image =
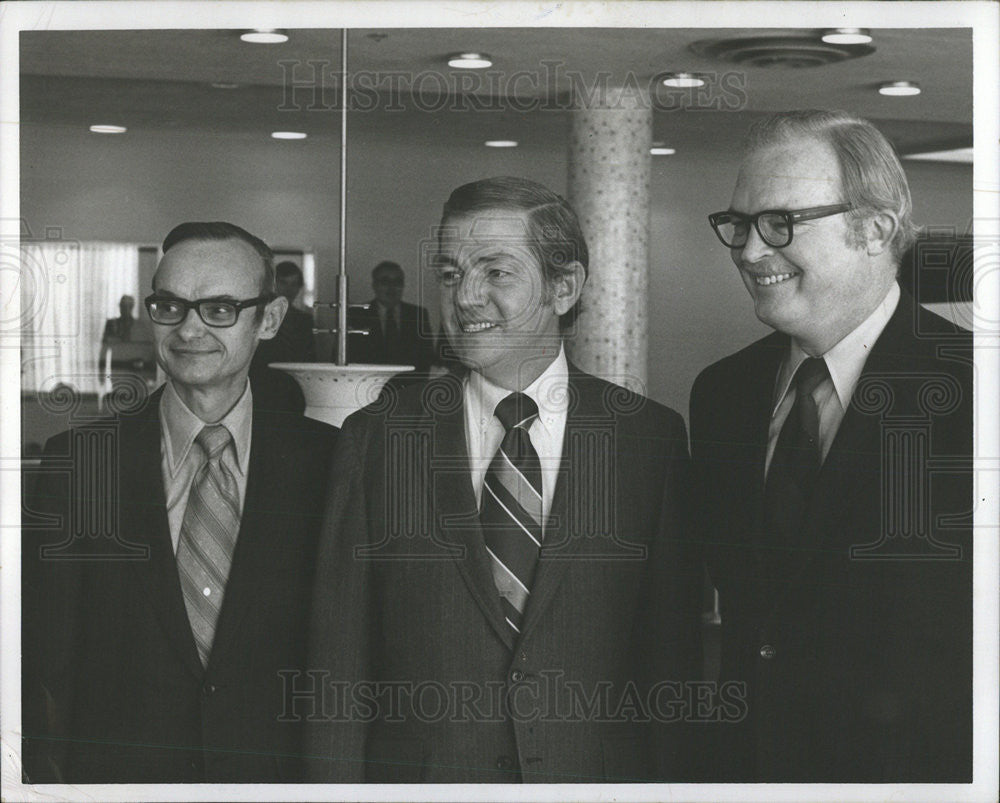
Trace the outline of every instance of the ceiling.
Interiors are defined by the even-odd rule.
[[[467,142],[503,136],[530,144],[565,137],[573,87],[592,90],[604,83],[655,89],[654,137],[678,148],[735,143],[750,117],[770,111],[806,107],[843,108],[876,121],[902,153],[972,145],[972,29],[872,29],[874,52],[823,66],[796,68],[739,65],[698,53],[704,40],[756,37],[798,37],[806,47],[818,42],[818,31],[803,29],[589,28],[404,28],[349,31],[349,68],[356,89],[350,123],[353,134]],[[24,31],[20,38],[21,123],[85,127],[95,123],[118,123],[131,129],[192,130],[265,137],[273,130],[302,130],[314,137],[339,138],[336,100],[340,54],[339,29],[291,29],[286,44],[250,45],[240,41],[236,30]],[[709,85],[699,90],[666,90],[655,78],[663,72],[682,70],[709,74]],[[446,55],[460,51],[484,51],[494,58],[490,71],[460,71],[447,67]],[[915,80],[924,90],[917,98],[885,98],[875,91],[880,81]],[[213,83],[238,84],[234,89],[212,88]]]

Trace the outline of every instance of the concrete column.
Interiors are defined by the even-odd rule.
[[[648,330],[647,302],[648,274],[650,152],[652,137],[652,111],[648,95],[633,86],[623,88],[615,87],[575,100],[569,149],[568,199],[578,214],[590,249],[589,276],[583,296],[581,313],[567,345],[572,360],[584,370],[644,393],[647,378]]]

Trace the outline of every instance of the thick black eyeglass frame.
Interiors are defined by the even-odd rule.
[[[271,294],[266,294],[251,299],[236,301],[232,301],[225,299],[204,299],[188,300],[172,296],[159,296],[154,293],[143,300],[152,321],[158,325],[175,326],[183,322],[187,317],[190,310],[195,309],[204,324],[213,328],[230,328],[238,322],[241,312],[245,309],[259,306],[269,303],[278,296]],[[234,308],[235,314],[232,322],[227,324],[213,323],[207,320],[202,310],[202,305],[228,306]],[[183,307],[183,314],[176,322],[157,321],[153,313],[153,305],[158,302],[169,302]]]
[[[788,210],[774,209],[764,210],[754,215],[750,215],[729,211],[717,212],[709,215],[709,221],[719,240],[728,248],[744,248],[748,239],[738,243],[727,243],[719,227],[731,219],[742,220],[746,225],[748,238],[751,223],[763,241],[774,248],[784,248],[792,242],[795,222],[816,219],[848,211],[854,207],[849,202],[797,210]],[[767,215],[775,215],[783,218],[788,228],[787,239],[783,242],[774,242],[767,237],[759,226],[759,218]]]

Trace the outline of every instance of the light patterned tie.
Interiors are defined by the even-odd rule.
[[[202,664],[207,665],[240,524],[239,494],[237,482],[231,471],[222,461],[222,455],[232,439],[229,431],[223,425],[205,426],[194,441],[208,457],[193,479],[183,519],[176,557],[184,600]]]
[[[528,430],[538,414],[536,403],[525,394],[514,393],[501,400],[494,412],[507,432],[486,474],[481,502],[480,515],[486,546],[490,556],[492,572],[501,598],[505,616],[512,629],[519,634],[537,563],[542,537],[542,482],[539,458],[529,438]]]

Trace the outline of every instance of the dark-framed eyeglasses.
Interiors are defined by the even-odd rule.
[[[781,248],[791,244],[793,237],[794,223],[838,214],[852,209],[851,203],[841,203],[797,210],[782,210],[776,209],[764,210],[752,216],[732,211],[723,211],[709,215],[709,221],[720,241],[729,248],[742,248],[746,245],[752,225],[757,231],[763,241],[772,247]]]
[[[201,320],[210,327],[225,328],[233,326],[244,309],[261,306],[273,300],[276,296],[272,294],[265,294],[252,299],[233,301],[222,299],[204,299],[188,300],[171,296],[159,296],[154,293],[143,300],[153,322],[162,325],[176,325],[185,320],[190,309],[196,309]]]

